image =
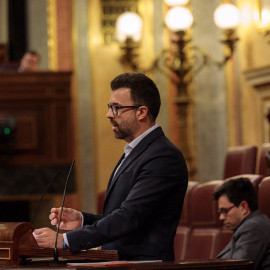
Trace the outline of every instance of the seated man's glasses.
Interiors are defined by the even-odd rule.
[[[107,104],[108,106],[109,111],[111,109],[114,115],[116,116],[118,115],[118,111],[119,109],[130,108],[136,109],[142,106],[143,105],[131,106],[121,106],[117,105]]]
[[[221,216],[221,214],[226,215],[227,215],[232,208],[236,207],[236,205],[234,205],[228,208],[222,208],[218,209],[218,212]]]

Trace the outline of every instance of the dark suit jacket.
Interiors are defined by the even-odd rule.
[[[185,161],[179,149],[166,138],[161,128],[159,127],[145,137],[132,151],[124,161],[113,179],[114,172],[113,172],[108,185],[107,192],[104,204],[103,215],[96,215],[83,213],[84,219],[84,227],[67,233],[67,236],[71,251],[76,251],[95,247],[103,245],[103,249],[118,250],[120,259],[131,260],[174,260],[174,238],[177,226],[181,215],[183,202],[188,182],[188,175]]]
[[[246,217],[243,223],[241,223],[234,233],[232,238],[228,245],[218,254],[217,258],[247,259],[255,263],[255,269],[270,269],[270,222],[269,218],[258,210],[256,210]]]

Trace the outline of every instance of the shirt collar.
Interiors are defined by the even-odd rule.
[[[128,154],[129,155],[131,151],[135,148],[138,143],[151,132],[155,129],[159,127],[158,123],[157,125],[156,123],[154,126],[150,128],[146,131],[136,138],[131,142],[125,146],[124,150],[125,154],[125,156],[126,158]]]

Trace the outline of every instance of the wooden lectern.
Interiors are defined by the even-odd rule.
[[[54,258],[54,249],[50,248],[51,249],[39,248],[32,234],[34,227],[30,223],[22,222],[24,223],[11,222],[9,223],[0,223],[0,267],[5,266],[19,266],[20,263],[25,262],[30,258]],[[61,249],[57,252],[59,252],[59,257],[64,259],[73,260],[80,260],[103,261],[118,261],[118,255],[117,251],[99,250],[89,250],[71,253],[70,251]]]

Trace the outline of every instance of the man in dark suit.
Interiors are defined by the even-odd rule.
[[[126,73],[118,76],[111,82],[112,92],[108,109],[107,117],[110,121],[115,137],[126,141],[125,154],[119,161],[112,174],[109,181],[102,215],[97,215],[79,212],[69,208],[64,208],[60,226],[64,230],[71,230],[63,235],[59,234],[59,248],[68,248],[73,252],[100,246],[104,249],[111,250],[118,250],[120,259],[129,260],[174,260],[174,238],[181,214],[183,203],[188,181],[188,174],[186,164],[183,156],[179,149],[168,140],[161,128],[155,123],[161,104],[159,92],[153,81],[142,73]],[[54,247],[55,232],[47,228],[35,230],[34,235],[40,247]],[[53,208],[50,215],[52,225],[58,224],[60,208]]]
[[[217,258],[247,259],[255,263],[255,269],[270,269],[270,222],[269,218],[258,210],[257,201],[254,189],[249,179],[243,178],[238,178],[227,181],[217,189],[214,195],[215,198],[218,202],[220,217],[224,222],[225,227],[234,231],[232,238],[228,245],[218,254]]]

